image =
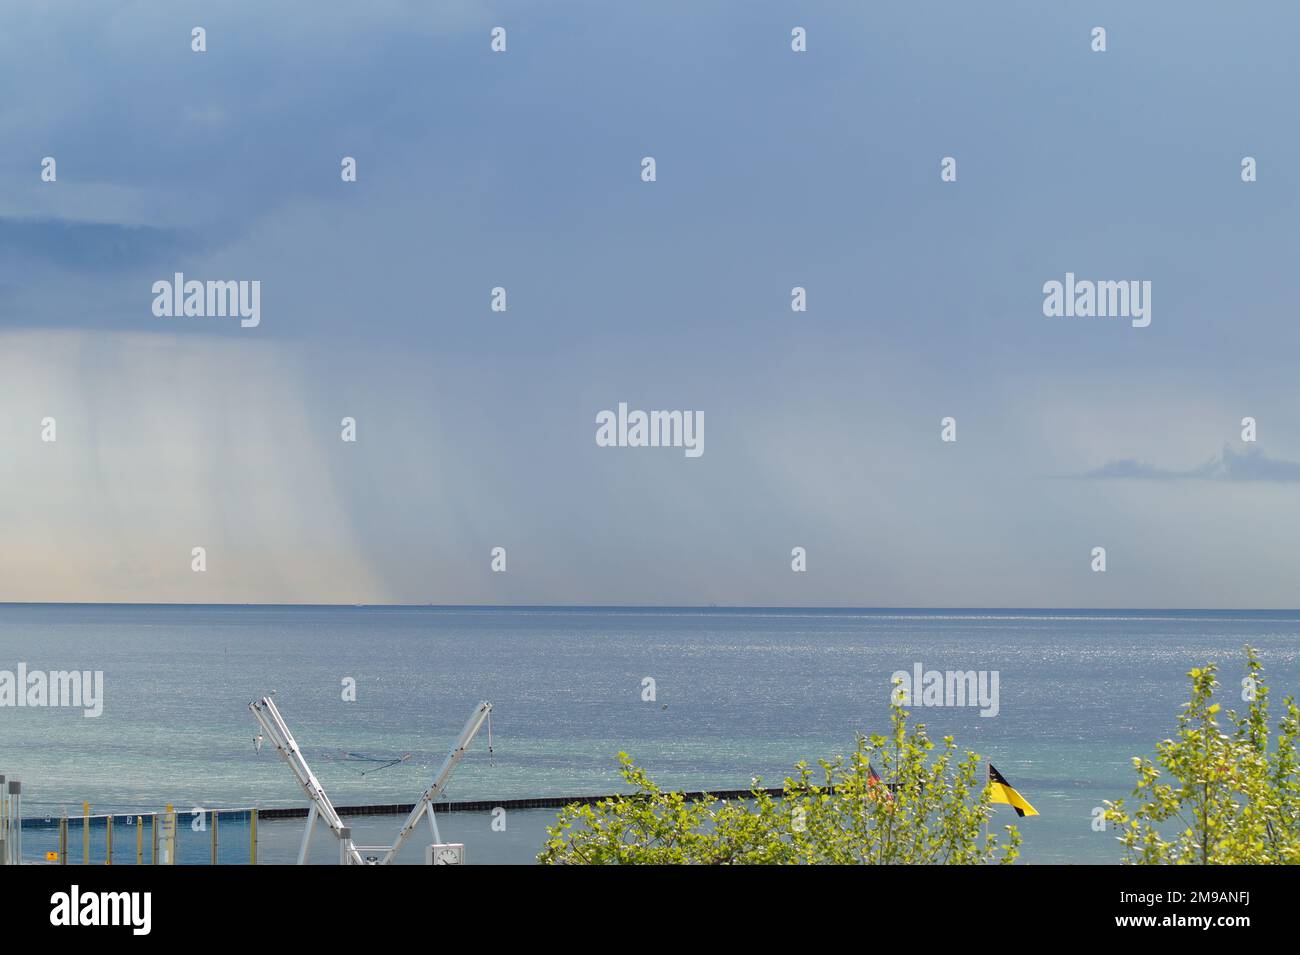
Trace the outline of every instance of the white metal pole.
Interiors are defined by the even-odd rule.
[[[428,811],[433,831],[437,832],[436,823],[433,819],[433,802],[445,788],[452,774],[479,730],[487,719],[492,709],[491,702],[483,701],[478,704],[463,728],[453,748],[448,754],[431,784],[420,797],[400,831],[394,845],[381,860],[381,864],[388,864],[394,859],[418,823],[422,814]]]
[[[270,697],[265,697],[260,700],[249,703],[249,708],[288,766],[304,792],[312,803],[302,847],[300,851],[299,864],[304,864],[312,829],[318,817],[323,818],[335,836],[345,827],[324,790],[312,771],[287,725]],[[364,864],[360,855],[349,837],[345,842],[345,847],[354,864]]]
[[[296,864],[301,865],[305,864],[312,839],[318,815],[317,805],[313,804],[310,809],[308,815],[306,825],[301,842]]]

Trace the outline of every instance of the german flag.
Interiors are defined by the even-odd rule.
[[[893,794],[873,767],[869,762],[868,767],[868,795],[874,798],[879,798],[883,797],[887,800],[893,800]]]
[[[988,765],[989,785],[991,792],[990,802],[996,804],[1008,804],[1012,806],[1019,817],[1034,816],[1040,814],[1016,789],[1015,790],[990,762]]]

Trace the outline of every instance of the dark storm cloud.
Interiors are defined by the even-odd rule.
[[[1157,481],[1202,480],[1233,482],[1300,482],[1300,462],[1270,457],[1262,450],[1254,449],[1238,452],[1225,445],[1222,452],[1198,467],[1183,469],[1162,468],[1133,458],[1116,459],[1078,476],[1087,479],[1116,480],[1153,480]]]
[[[171,260],[177,254],[193,251],[198,245],[194,238],[176,230],[147,226],[40,218],[28,219],[0,218],[0,253],[9,264],[15,260],[53,265],[65,269],[83,272],[107,272],[140,268]]]

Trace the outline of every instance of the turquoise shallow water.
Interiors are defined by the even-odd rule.
[[[848,751],[855,734],[887,727],[890,674],[919,662],[928,670],[998,670],[1000,713],[985,719],[973,707],[917,709],[935,736],[947,734],[990,759],[1043,813],[1021,823],[1027,862],[1110,862],[1119,859],[1112,837],[1091,829],[1091,810],[1131,789],[1130,761],[1172,731],[1190,667],[1214,660],[1235,689],[1245,642],[1260,648],[1275,690],[1294,693],[1300,674],[1300,614],[1283,612],[1154,612],[694,610],[477,608],[289,608],[0,605],[0,670],[103,670],[104,715],[90,720],[75,709],[0,708],[0,771],[24,781],[25,815],[78,813],[84,799],[101,812],[201,806],[298,805],[305,801],[273,750],[255,753],[248,700],[271,690],[335,804],[408,802],[423,788],[478,699],[494,701],[492,759],[481,735],[451,782],[450,799],[478,799],[607,792],[621,788],[613,756],[626,749],[667,785],[689,789],[745,787],[755,775],[776,784],[796,760]],[[478,849],[479,861],[527,861],[541,823],[531,817],[508,838]],[[411,756],[401,766],[361,775],[364,765],[338,758],[343,752]],[[656,702],[641,701],[645,677],[656,680]],[[357,702],[341,699],[344,679],[356,680]]]

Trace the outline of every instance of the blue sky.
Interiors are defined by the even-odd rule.
[[[1059,606],[1296,607],[1300,395],[1295,380],[1300,132],[1294,121],[1296,11],[1210,4],[1026,3],[389,3],[323,10],[317,3],[34,3],[0,11],[0,254],[0,600]],[[151,284],[181,271],[191,278],[260,280],[262,324],[154,317]],[[704,411],[707,452],[596,447],[595,414],[618,405]],[[1041,285],[1065,276],[1152,281],[1153,323],[1044,317]],[[508,573],[489,572],[491,547],[507,547]],[[939,442],[940,418],[957,417],[958,442]],[[941,157],[957,157],[958,182],[939,182]],[[357,444],[338,440],[343,415],[358,419]],[[808,573],[790,572],[792,546],[808,548]],[[789,311],[792,286],[808,288],[809,311]],[[790,52],[791,27],[808,29],[808,53]],[[342,156],[357,157],[359,182],[339,180]],[[508,52],[489,51],[491,27],[507,28]],[[509,311],[489,312],[489,291],[506,287]],[[1092,27],[1107,27],[1108,52],[1090,52]],[[1258,443],[1239,441],[1245,415],[1258,419]],[[1107,573],[1089,570],[1092,547],[1107,547]],[[42,157],[57,158],[58,182],[40,182]],[[190,51],[191,27],[206,27],[208,52]],[[208,548],[208,572],[190,571],[194,545]],[[658,182],[640,181],[641,157],[657,159]],[[1240,181],[1245,155],[1258,159],[1259,182]],[[57,418],[58,442],[39,440],[43,417]]]

